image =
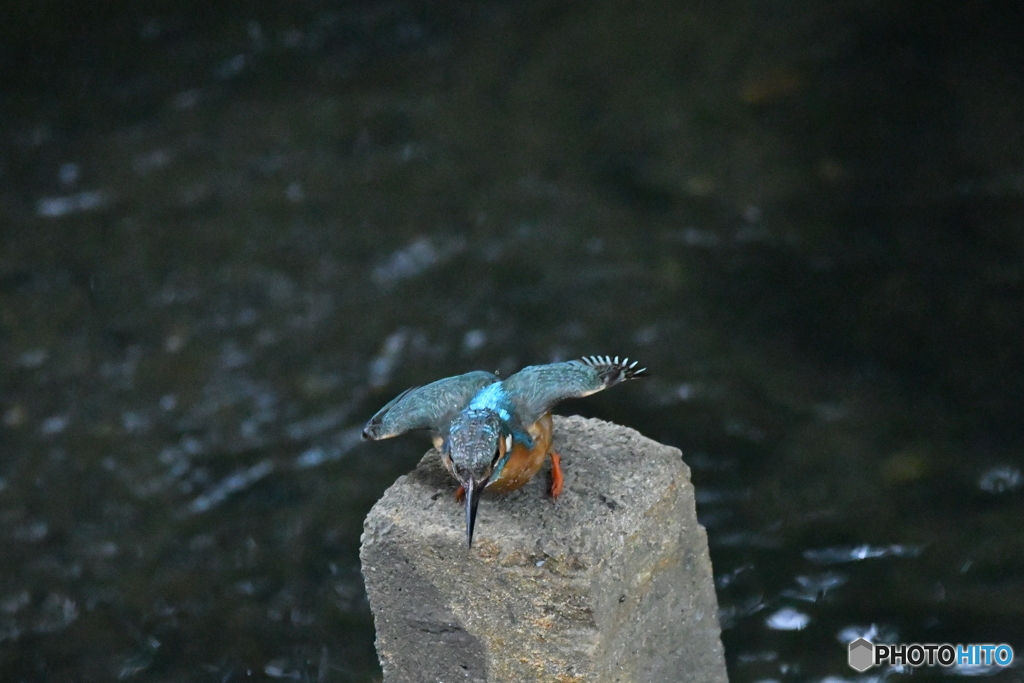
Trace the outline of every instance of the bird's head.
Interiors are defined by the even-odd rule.
[[[471,545],[477,509],[481,494],[512,445],[511,433],[497,413],[487,409],[469,409],[460,413],[451,424],[447,441],[447,451],[444,455],[445,465],[462,485],[465,492],[467,545]]]

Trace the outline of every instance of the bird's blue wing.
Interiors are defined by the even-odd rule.
[[[494,374],[483,371],[476,371],[439,380],[423,386],[408,389],[381,408],[367,423],[362,433],[363,440],[378,440],[393,437],[414,429],[428,429],[441,434],[458,412],[463,409],[480,389],[499,380]]]
[[[646,375],[646,368],[637,368],[638,362],[604,356],[590,356],[579,360],[527,367],[503,381],[502,386],[516,406],[516,415],[523,425],[530,425],[546,413],[560,400],[587,396],[626,380]]]

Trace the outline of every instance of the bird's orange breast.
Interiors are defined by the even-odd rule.
[[[489,482],[487,489],[500,493],[510,492],[523,486],[538,472],[551,449],[553,424],[550,413],[543,416],[527,429],[534,443],[532,448],[527,448],[518,443],[514,443],[512,452],[498,476]]]

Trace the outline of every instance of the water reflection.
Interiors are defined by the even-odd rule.
[[[500,371],[597,352],[640,357],[655,373],[646,385],[564,408],[626,423],[687,453],[711,547],[732,680],[853,680],[842,646],[855,633],[908,642],[1013,642],[1022,610],[1021,485],[1022,328],[1020,92],[1016,9],[880,7],[874,3],[684,6],[528,3],[225,5],[112,9],[102,17],[71,4],[40,20],[23,7],[1,28],[0,207],[6,226],[1,257],[0,680],[232,680],[250,677],[366,681],[378,675],[356,553],[363,515],[386,487],[417,460],[423,445],[410,439],[362,449],[358,425],[397,389],[475,368]],[[990,675],[990,670],[956,669],[950,675]]]

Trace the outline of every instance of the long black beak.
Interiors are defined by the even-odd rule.
[[[465,491],[466,519],[466,535],[467,547],[471,547],[478,506],[482,492],[487,482],[477,482],[471,475],[464,485]]]

